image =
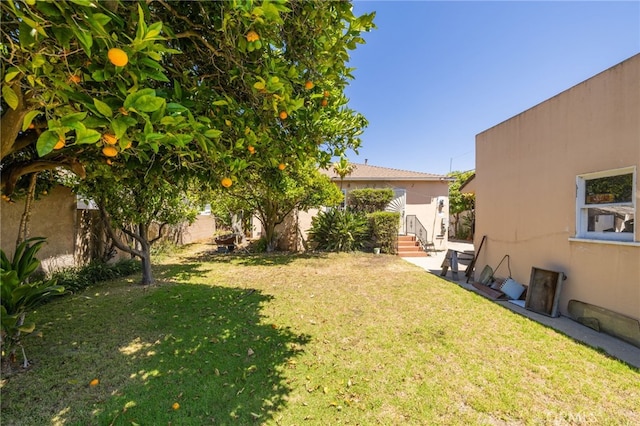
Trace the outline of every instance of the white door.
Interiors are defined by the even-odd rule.
[[[406,190],[397,188],[394,191],[394,197],[385,210],[391,212],[400,212],[400,221],[399,234],[405,234],[405,218],[406,196]]]

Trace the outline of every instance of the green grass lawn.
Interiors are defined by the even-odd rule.
[[[155,266],[158,285],[145,289],[134,284],[140,277],[109,282],[43,306],[31,318],[38,326],[36,332],[24,340],[32,368],[2,380],[2,425],[224,425],[261,424],[284,425],[449,425],[640,425],[640,371],[394,257],[365,254],[279,255],[268,256],[206,254],[213,247],[195,244]],[[96,377],[100,382],[96,387],[88,384]]]

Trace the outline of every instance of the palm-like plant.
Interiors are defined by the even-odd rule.
[[[0,249],[0,321],[1,325],[0,338],[0,345],[2,349],[3,357],[7,357],[10,363],[15,360],[15,352],[18,346],[22,349],[24,367],[28,367],[28,362],[24,348],[20,342],[21,335],[31,333],[35,328],[35,323],[25,323],[25,317],[28,312],[52,297],[64,294],[64,287],[57,285],[55,280],[41,280],[30,283],[29,278],[36,270],[40,264],[39,260],[34,257],[45,243],[45,238],[37,237],[26,240],[18,245],[12,260],[10,261],[4,252]]]
[[[352,173],[355,169],[355,165],[349,162],[349,161],[343,154],[339,160],[333,163],[332,167],[334,171],[340,178],[340,189],[342,190],[344,178]]]
[[[312,219],[312,225],[309,234],[309,239],[317,244],[319,249],[340,252],[361,249],[369,236],[369,227],[367,219],[363,214],[351,212],[347,210],[332,209],[326,212],[321,212]]]

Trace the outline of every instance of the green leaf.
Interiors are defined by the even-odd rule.
[[[183,112],[188,111],[188,109],[182,105],[178,103],[168,103],[167,106],[167,110],[170,114]]]
[[[25,48],[29,48],[31,46],[35,43],[35,38],[32,32],[32,28],[23,21],[20,21],[19,26],[19,34],[18,34],[21,47]]]
[[[221,106],[228,105],[228,102],[225,100],[217,100],[212,103],[212,105],[217,106]]]
[[[103,26],[110,22],[111,20],[112,19],[108,16],[104,14],[100,13],[95,13],[94,15],[93,13],[93,18],[96,22],[102,26]]]
[[[8,106],[14,110],[16,110],[19,104],[19,98],[15,91],[13,90],[11,86],[7,85],[3,85],[2,90],[2,96],[5,101],[8,105]]]
[[[72,30],[78,41],[88,57],[91,57],[91,50],[93,43],[93,39],[91,35],[91,32],[85,29],[74,26],[73,25]]]
[[[222,134],[223,132],[219,130],[215,129],[208,129],[204,134],[205,137],[212,139],[219,138]]]
[[[18,331],[28,334],[33,332],[35,328],[36,324],[32,322],[30,323],[24,324],[18,327],[17,328]]]
[[[160,140],[166,137],[165,136],[164,134],[156,133],[147,133],[149,134],[145,134],[145,141],[147,142]]]
[[[22,131],[26,131],[29,127],[35,117],[39,115],[42,112],[37,110],[32,110],[26,114],[23,120],[22,129]]]
[[[54,36],[58,42],[63,48],[68,49],[70,48],[69,41],[74,37],[73,31],[66,27],[58,26],[54,26],[52,29]]]
[[[174,94],[177,99],[181,99],[182,97],[182,89],[180,84],[178,80],[174,79]]]
[[[100,114],[108,118],[112,118],[112,110],[110,106],[104,102],[94,98],[93,102],[96,108]]]
[[[118,139],[121,139],[126,132],[129,126],[128,122],[127,122],[126,118],[122,117],[117,118],[111,122],[111,126],[114,131],[115,135]]]
[[[162,22],[157,22],[148,27],[148,28],[144,37],[145,42],[146,41],[159,40],[163,40],[164,38],[163,37],[159,37],[159,35],[162,29]]]
[[[14,67],[10,67],[7,71],[5,75],[5,82],[7,82],[7,83],[14,79],[15,77],[21,73],[20,70]]]
[[[79,122],[85,119],[87,115],[87,112],[77,112],[79,113],[74,113],[68,114],[62,117],[61,116],[60,122],[61,126],[70,126],[75,123]],[[84,124],[82,127],[84,128]]]
[[[99,141],[101,137],[101,133],[95,130],[91,129],[79,129],[81,130],[76,129],[76,144],[90,144]]]
[[[156,111],[162,107],[165,103],[165,99],[159,97],[148,95],[143,95],[138,98],[134,103],[133,108],[139,111],[146,112],[152,112]]]
[[[37,141],[36,146],[38,154],[41,157],[51,152],[58,141],[59,137],[58,133],[50,130],[47,130],[40,135]]]
[[[155,89],[146,88],[148,89],[143,89],[130,94],[126,98],[124,102],[124,108],[128,110],[132,108],[135,103],[140,97],[145,96],[155,96]]]

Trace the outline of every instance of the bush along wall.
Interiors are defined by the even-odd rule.
[[[371,213],[384,210],[393,199],[394,195],[394,191],[388,188],[380,189],[365,188],[361,189],[355,189],[349,192],[348,197],[348,207],[353,211],[367,213]]]
[[[369,214],[368,216],[371,232],[371,236],[374,247],[379,247],[383,253],[394,254],[396,253],[396,242],[400,227],[400,212],[390,212],[378,211]]]
[[[133,259],[125,259],[112,264],[101,262],[93,262],[85,266],[72,268],[67,268],[57,271],[52,274],[52,279],[54,279],[68,291],[75,293],[92,285],[102,281],[128,276],[141,271],[141,266],[140,261]]]

